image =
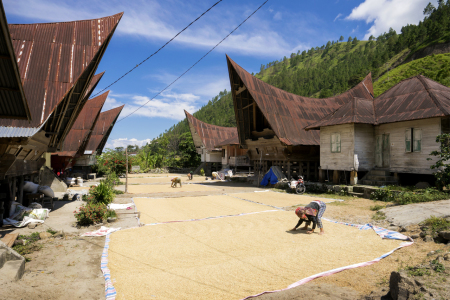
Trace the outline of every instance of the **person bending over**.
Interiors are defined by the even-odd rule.
[[[191,172],[187,174],[188,180],[192,180],[193,178],[193,171],[189,171]]]
[[[181,180],[181,178],[177,177],[173,178],[171,180],[172,184],[171,182],[171,187],[175,187],[175,189],[178,183],[181,185],[179,186],[182,187]]]
[[[300,219],[295,227],[290,230],[295,231],[304,221],[306,225],[300,229],[307,230],[308,235],[309,234],[313,233],[317,224],[320,229],[320,235],[324,234],[323,225],[321,219],[326,209],[326,205],[323,201],[315,200],[310,203],[304,207],[298,207],[295,212]],[[308,226],[309,226],[311,222],[313,223],[312,230],[308,230]]]

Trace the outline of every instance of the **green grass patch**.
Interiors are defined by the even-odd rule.
[[[372,217],[373,220],[384,220],[386,219],[386,215],[382,212],[381,211],[377,211]]]
[[[53,235],[58,232],[56,231],[51,228],[49,228],[48,230],[47,228],[47,232]]]
[[[107,211],[105,215],[106,218],[117,218],[117,212],[116,214],[115,210],[107,210]]]
[[[431,275],[431,273],[429,269],[417,267],[408,267],[410,266],[406,267],[406,272],[407,270],[408,275],[413,276],[418,276]]]
[[[18,240],[24,240],[26,244],[24,245],[15,245],[11,248],[14,250],[18,253],[23,256],[30,254],[41,249],[42,249],[42,245],[39,245],[35,243],[40,239],[39,236],[39,232],[35,232],[29,235],[20,235],[18,236]],[[30,259],[26,257],[26,261],[30,261]]]
[[[429,188],[422,190],[419,189],[411,190],[407,187],[404,187],[402,191],[397,190],[397,186],[395,191],[391,188],[387,187],[378,189],[371,193],[370,199],[388,202],[393,202],[397,204],[402,205],[414,203],[430,202],[432,201],[445,200],[450,198],[450,194],[447,192],[440,191],[434,188]]]
[[[124,191],[113,189],[113,193],[117,195],[120,194],[124,194]]]
[[[450,229],[450,221],[449,221],[444,218],[434,217],[436,216],[431,216],[431,217],[422,222],[421,224],[426,226],[430,227],[432,231],[436,232],[443,231]]]
[[[387,206],[381,205],[373,205],[375,206],[371,206],[370,209],[372,211],[378,211],[386,207]]]

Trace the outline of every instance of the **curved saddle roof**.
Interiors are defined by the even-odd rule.
[[[364,123],[376,125],[380,124],[438,117],[443,117],[450,116],[450,88],[421,75],[418,75],[401,81],[378,97],[371,101],[356,98],[350,103],[344,105],[320,121],[306,127],[307,130],[312,129],[320,129],[320,127],[344,124],[349,123]]]
[[[201,121],[196,118],[185,110],[186,117],[188,121],[190,130],[193,138],[195,147],[198,148],[205,147],[208,151],[217,150],[222,150],[216,146],[221,143],[221,142],[238,136],[237,129],[236,127],[223,127],[210,124]]]
[[[351,89],[339,95],[332,97],[320,99],[305,97],[293,94],[272,86],[253,76],[236,63],[227,55],[227,60],[233,97],[236,104],[236,93],[245,86],[277,137],[285,144],[294,146],[299,145],[320,145],[320,140],[319,133],[314,131],[305,131],[305,127],[310,124],[320,120],[344,104],[349,102],[355,97],[373,100],[373,88],[371,74],[369,73],[361,82]],[[243,133],[245,129],[243,123],[247,120],[240,120],[238,109],[235,104],[235,110],[240,142],[244,143]]]

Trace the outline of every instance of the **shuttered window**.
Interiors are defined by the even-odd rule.
[[[341,143],[340,134],[338,133],[333,133],[331,136],[331,152],[334,153],[340,153],[341,151]]]
[[[411,128],[407,128],[409,129],[406,129],[405,134],[405,152],[411,152],[411,142],[412,138],[411,133]]]
[[[421,152],[421,148],[422,142],[421,143],[422,137],[422,130],[419,128],[407,128],[405,132],[405,152]]]
[[[421,144],[422,134],[422,130],[417,128],[414,128],[413,131],[413,151],[416,152],[421,152]]]

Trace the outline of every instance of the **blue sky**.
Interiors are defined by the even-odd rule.
[[[399,32],[402,26],[409,23],[416,24],[423,19],[422,11],[430,0],[319,0],[314,1],[284,0],[270,0],[266,5],[193,69],[169,89],[135,114],[116,124],[107,144],[111,148],[132,144],[141,146],[184,118],[183,109],[193,113],[224,89],[230,90],[225,53],[249,72],[258,72],[261,65],[288,56],[293,52],[322,45],[343,35],[346,41],[349,36],[366,39],[372,34],[376,36],[393,28]],[[81,0],[74,1],[60,0],[3,0],[8,23],[27,23],[69,21],[103,17],[124,11],[124,15],[102,60],[97,72],[106,71],[98,86],[98,92],[155,51],[178,32],[218,0],[119,1]],[[224,0],[209,12],[164,49],[111,88],[104,111],[126,103],[119,120],[160,91],[187,69],[264,2],[263,0]],[[437,0],[431,2],[436,5]]]

